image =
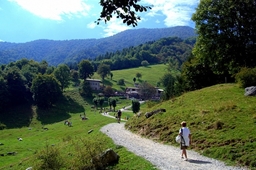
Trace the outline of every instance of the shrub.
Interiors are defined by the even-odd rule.
[[[256,84],[256,68],[242,68],[235,76],[236,81],[239,85],[239,86],[244,88],[252,86],[255,86]]]
[[[35,169],[43,169],[41,170],[50,169],[59,169],[63,168],[64,162],[63,157],[62,159],[61,155],[59,151],[59,148],[55,146],[49,146],[47,143],[45,150],[44,150],[39,154],[38,159],[42,160],[41,161],[41,164],[37,165],[40,166]]]
[[[6,128],[6,125],[2,123],[0,123],[0,130],[2,130]]]
[[[125,85],[124,79],[119,79],[117,83],[117,85]]]

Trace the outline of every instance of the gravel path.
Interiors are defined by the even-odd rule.
[[[179,148],[168,145],[161,144],[145,138],[143,138],[129,131],[124,128],[124,123],[111,123],[101,128],[101,132],[102,132],[109,136],[116,143],[114,144],[120,145],[126,147],[130,151],[148,160],[160,170],[245,170],[246,168],[226,166],[224,163],[201,155],[193,151],[189,150],[187,151],[188,157],[188,161],[184,161],[181,157],[181,152]]]

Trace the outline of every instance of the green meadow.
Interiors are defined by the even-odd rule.
[[[256,169],[256,109],[255,105],[256,101],[256,97],[248,96],[244,96],[244,89],[235,84],[221,84],[186,93],[179,97],[157,104],[148,103],[148,107],[141,108],[142,116],[138,118],[134,117],[126,123],[126,126],[135,133],[140,133],[141,135],[154,140],[168,144],[179,146],[174,140],[180,127],[180,122],[185,120],[192,133],[192,145],[190,148],[206,156],[221,160],[231,165],[247,166],[252,169]],[[158,109],[163,107],[167,111],[160,114],[158,114],[146,119],[143,113]]]
[[[111,139],[99,131],[101,127],[109,123],[113,123],[117,122],[115,119],[106,117],[100,114],[100,108],[96,109],[92,108],[92,102],[84,100],[79,94],[77,89],[73,89],[65,92],[65,97],[55,106],[49,110],[39,111],[33,106],[30,110],[26,108],[22,108],[12,109],[8,114],[16,114],[8,118],[3,121],[12,123],[16,121],[11,119],[18,119],[20,124],[24,123],[22,127],[1,130],[0,137],[0,154],[4,154],[6,156],[1,156],[0,167],[1,170],[12,169],[18,170],[32,167],[39,170],[45,160],[43,156],[48,156],[55,159],[52,160],[60,163],[60,169],[82,169],[82,165],[90,164],[90,161],[93,155],[99,154],[109,148],[112,148],[120,157],[119,163],[113,168],[118,169],[127,169],[128,166],[132,169],[155,169],[151,163],[144,159],[137,156],[120,146],[116,146]],[[131,104],[131,100],[122,100],[120,99],[117,104],[117,109]],[[33,115],[30,119],[30,123],[26,125],[26,117],[19,117],[23,111],[30,112],[28,115]],[[134,113],[128,112],[122,115],[123,120],[128,115],[131,117]],[[72,122],[72,127],[63,124],[65,120]],[[88,119],[83,121],[80,116],[80,115],[85,115]],[[6,155],[10,152],[15,152],[15,155]],[[17,139],[22,137],[22,142]],[[108,106],[105,103],[106,110]]]
[[[109,86],[110,86],[114,89],[119,90],[125,90],[126,87],[133,87],[134,85],[133,79],[135,76],[136,80],[135,84],[136,83],[140,83],[145,81],[149,83],[154,86],[157,86],[157,83],[160,82],[161,77],[166,73],[168,72],[168,65],[162,64],[160,64],[156,65],[151,65],[147,67],[140,66],[142,67],[127,69],[110,71],[113,73],[112,81],[109,75],[104,81],[104,85]],[[119,79],[124,79],[125,83],[125,85],[123,86],[117,85],[118,80],[121,80]],[[137,73],[141,73],[141,78],[136,78],[136,72]],[[92,77],[94,78],[101,79],[99,75],[96,74]],[[174,76],[180,73],[176,71],[171,72]]]
[[[100,108],[94,109],[92,99],[86,99],[80,96],[77,88],[71,88],[64,91],[64,96],[58,103],[48,110],[39,110],[34,106],[24,106],[14,107],[5,112],[0,115],[1,122],[7,125],[8,129],[0,130],[0,154],[4,154],[0,159],[0,170],[10,169],[15,170],[25,169],[30,166],[39,169],[46,166],[49,162],[59,169],[83,169],[83,166],[90,166],[90,161],[93,155],[97,155],[111,147],[120,157],[119,163],[108,168],[111,169],[128,170],[143,169],[152,170],[156,168],[148,161],[133,154],[121,146],[116,146],[111,139],[104,134],[100,132],[100,128],[107,124],[116,122],[117,120],[100,115]],[[130,117],[125,125],[132,131],[150,139],[169,145],[179,146],[174,140],[180,127],[180,122],[185,120],[192,133],[192,145],[190,149],[194,150],[206,156],[223,161],[230,165],[246,166],[250,169],[256,169],[256,107],[255,109],[256,98],[252,97],[244,96],[244,90],[235,84],[220,84],[199,90],[188,92],[176,98],[161,103],[155,102],[147,102],[141,105],[140,117],[134,116],[133,112],[127,111],[123,113],[122,118]],[[137,69],[114,71],[112,81],[109,77],[105,80],[116,89],[122,89],[122,87],[117,86],[115,82],[119,79],[124,78],[127,86],[132,86],[134,77],[137,72],[142,73],[141,81],[146,81],[156,83],[161,76],[160,73],[164,74],[166,70],[166,65],[157,65],[147,68],[141,67]],[[118,99],[116,110],[131,105],[131,100],[123,99]],[[163,107],[167,112],[160,113],[148,118],[143,115],[146,113]],[[72,122],[72,127],[63,124],[65,120]],[[88,119],[82,121],[80,116],[85,114]],[[103,108],[108,109],[107,101],[105,102]],[[15,152],[15,155],[7,155],[8,152]],[[22,137],[22,142],[17,139]],[[111,111],[109,115],[115,115]]]

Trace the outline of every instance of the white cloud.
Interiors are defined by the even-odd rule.
[[[75,17],[79,17],[88,15],[88,13],[91,8],[89,5],[84,2],[84,0],[9,0],[10,2],[14,2],[16,3],[24,9],[40,17],[49,19],[54,20],[63,20],[62,16],[63,17],[70,17],[68,18]]]
[[[176,26],[189,25],[189,22],[191,22],[191,18],[193,13],[195,12],[195,8],[196,8],[200,1],[201,0],[143,0],[144,3],[153,5],[153,7],[147,14],[147,16],[152,17],[159,15],[163,15],[167,18],[164,21],[166,26],[170,27],[171,26]]]
[[[87,23],[87,27],[91,29],[93,29],[98,25],[96,23],[92,22],[88,24]]]
[[[103,31],[106,33],[102,36],[106,37],[111,36],[118,33],[126,30],[132,28],[128,26],[122,22],[123,21],[115,18],[112,18],[111,20],[107,22],[106,26]]]

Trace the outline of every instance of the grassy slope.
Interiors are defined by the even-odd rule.
[[[222,160],[231,164],[237,164],[249,166],[255,169],[256,165],[256,110],[255,105],[256,101],[256,97],[248,97],[244,96],[244,90],[233,84],[221,84],[191,92],[186,93],[178,98],[161,103],[150,108],[143,108],[142,113],[160,108],[164,108],[168,111],[164,113],[155,115],[147,119],[144,117],[144,113],[140,118],[134,117],[127,122],[126,126],[131,128],[134,131],[150,138],[167,143],[177,145],[174,140],[180,126],[180,122],[186,120],[193,135],[193,142],[191,149],[195,150],[204,155]],[[145,130],[141,130],[143,126]]]
[[[112,79],[111,81],[110,77],[107,77],[104,82],[105,85],[108,85],[117,90],[124,90],[126,86],[127,87],[133,87],[134,85],[133,78],[136,77],[136,73],[141,73],[142,77],[141,78],[136,80],[136,83],[143,82],[141,81],[146,81],[154,86],[156,86],[160,79],[167,71],[167,65],[161,64],[157,64],[159,65],[153,65],[146,67],[141,67],[129,69],[118,70],[112,71],[113,75]],[[121,80],[119,79],[124,79],[125,83],[125,86],[121,86],[117,85],[118,80]],[[96,78],[100,79],[99,75],[95,74],[92,78]],[[177,72],[173,72],[173,75],[179,74]]]
[[[154,169],[154,166],[148,161],[133,154],[122,147],[116,147],[112,140],[99,131],[101,127],[109,123],[117,122],[115,119],[105,117],[99,114],[99,110],[93,110],[90,106],[92,105],[91,100],[86,101],[78,94],[77,90],[65,92],[66,99],[65,97],[54,108],[41,112],[32,107],[34,116],[29,124],[22,127],[3,130],[0,131],[0,143],[5,144],[0,146],[0,154],[5,154],[5,156],[1,156],[0,167],[1,170],[11,169],[16,170],[25,169],[31,166],[35,167],[40,162],[37,156],[41,155],[43,150],[45,151],[48,145],[51,147],[58,148],[62,157],[63,157],[65,164],[63,169],[68,169],[68,167],[77,167],[79,163],[77,156],[83,152],[85,155],[89,153],[87,149],[91,147],[91,145],[97,145],[97,149],[105,150],[108,148],[113,148],[120,156],[119,164],[115,166],[118,169],[127,169],[128,166],[132,169]],[[129,101],[123,100],[125,101],[120,100],[117,105],[117,109],[127,105]],[[84,113],[84,110],[89,120],[82,121],[79,115]],[[73,127],[64,126],[64,120],[72,121]],[[6,156],[6,152],[17,152],[16,156]],[[17,137],[21,137],[24,141],[18,141]],[[42,126],[46,127],[50,130],[43,130]],[[89,134],[87,133],[92,129],[94,131]],[[15,114],[15,108],[12,113],[8,114]],[[89,142],[90,146],[86,147]],[[40,119],[38,115],[42,115]],[[21,116],[20,119],[24,119]]]

